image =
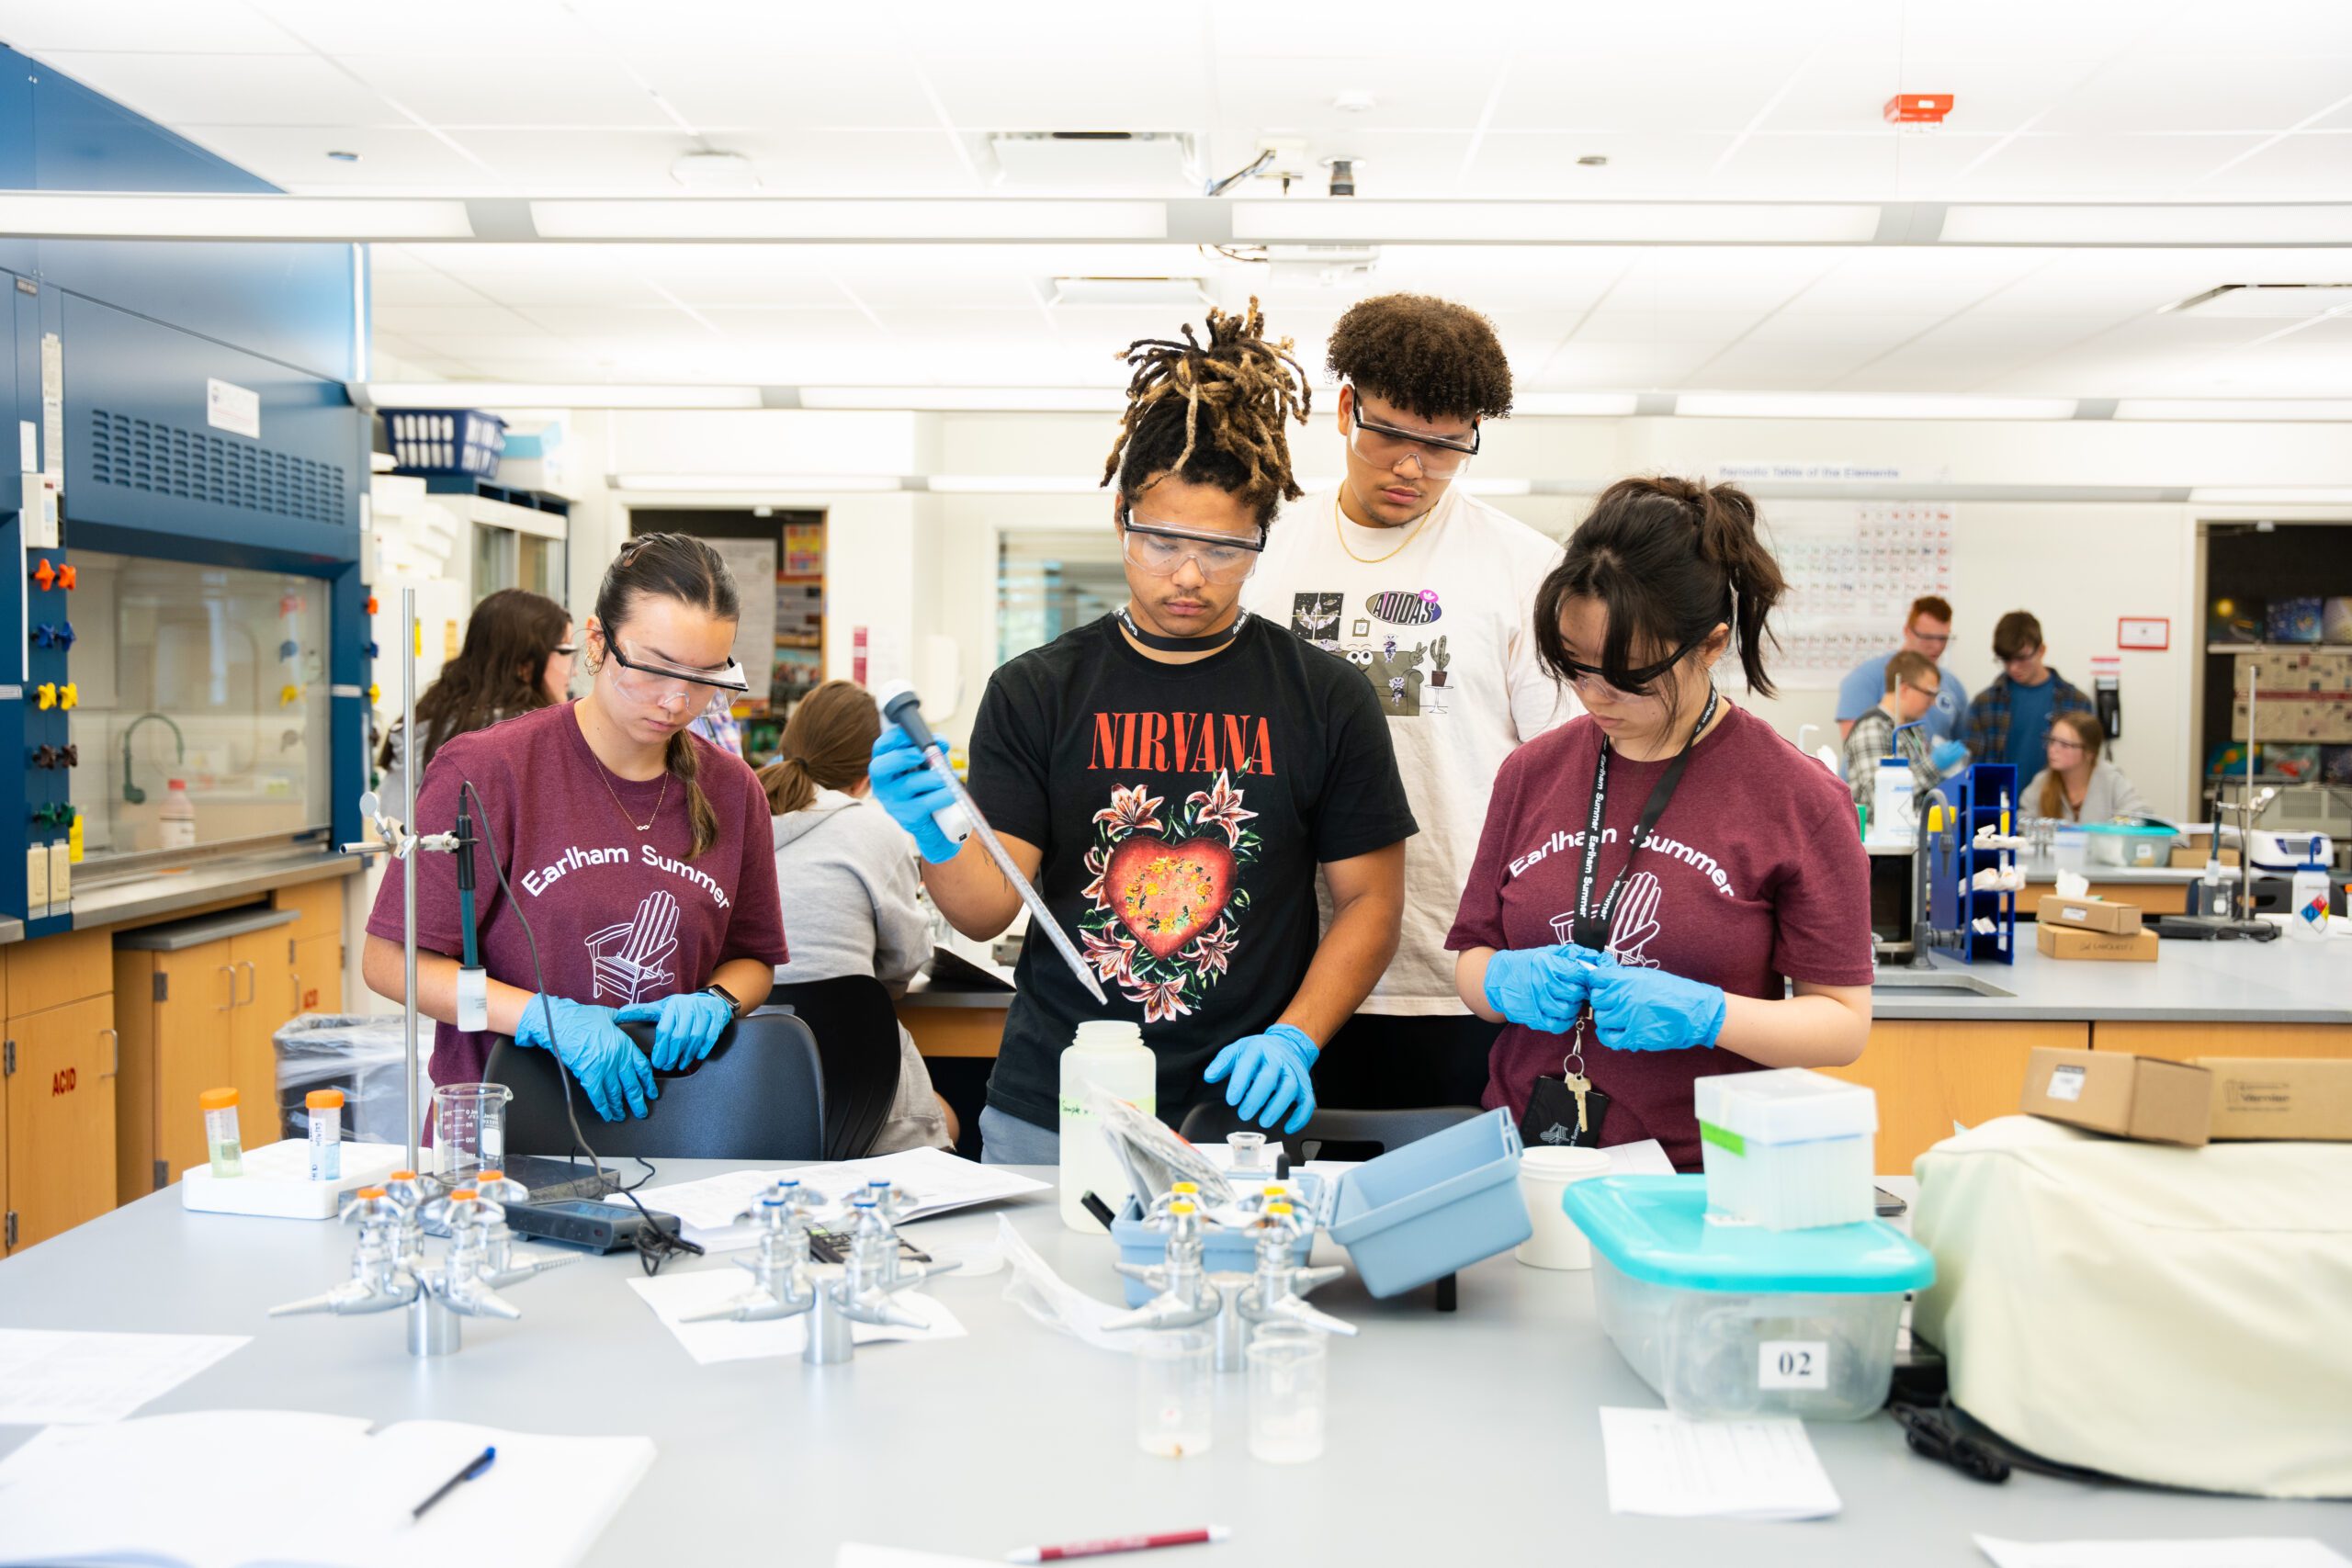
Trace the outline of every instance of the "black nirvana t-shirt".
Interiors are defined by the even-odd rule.
[[[989,1102],[1044,1128],[1057,1124],[1059,1055],[1088,1018],[1135,1019],[1158,1057],[1158,1113],[1172,1125],[1204,1094],[1200,1075],[1223,1045],[1272,1026],[1294,997],[1318,943],[1316,867],[1397,843],[1416,831],[1376,699],[1353,666],[1254,618],[1216,655],[1183,665],[1157,662],[1134,648],[1109,615],[1003,665],[991,678],[971,733],[969,786],[992,826],[1042,848],[1041,895],[1093,967],[1111,1006],[1095,1004],[1041,931],[1027,933]]]

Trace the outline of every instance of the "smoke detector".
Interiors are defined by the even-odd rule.
[[[674,183],[690,191],[718,194],[756,190],[762,187],[756,166],[746,155],[730,152],[702,150],[683,154],[673,163],[670,173]]]

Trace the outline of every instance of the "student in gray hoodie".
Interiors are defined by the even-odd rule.
[[[779,760],[758,771],[771,806],[776,874],[792,909],[790,961],[774,969],[778,985],[872,974],[897,996],[931,954],[931,920],[916,901],[921,884],[907,838],[885,811],[867,801],[869,754],[882,725],[875,701],[865,689],[848,681],[822,683],[800,701],[782,734]],[[910,1033],[899,1029],[901,1066],[897,1098],[871,1152],[880,1154],[921,1146],[952,1147],[958,1134],[954,1114],[936,1094]]]

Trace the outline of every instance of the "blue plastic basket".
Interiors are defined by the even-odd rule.
[[[493,479],[505,446],[505,421],[481,411],[388,409],[381,411],[386,434],[399,472],[418,477],[461,476],[481,479]]]
[[[1382,1299],[1403,1292],[1514,1247],[1530,1237],[1532,1226],[1516,1181],[1522,1145],[1506,1112],[1499,1109],[1373,1159],[1340,1179],[1330,1234],[1348,1252],[1370,1295]]]
[[[1145,1226],[1137,1205],[1132,1198],[1112,1223],[1111,1234],[1119,1249],[1120,1260],[1132,1265],[1157,1266],[1165,1260],[1166,1234]],[[1206,1272],[1250,1273],[1256,1267],[1256,1241],[1250,1234],[1213,1226],[1204,1232],[1203,1266]],[[1126,1303],[1131,1307],[1143,1305],[1153,1294],[1145,1282],[1121,1275]],[[1318,1179],[1308,1172],[1295,1178],[1310,1212],[1316,1200],[1314,1184]],[[1313,1247],[1313,1235],[1302,1235],[1293,1250],[1295,1263],[1305,1266]]]

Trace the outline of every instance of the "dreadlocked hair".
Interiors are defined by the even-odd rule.
[[[1212,308],[1207,316],[1208,342],[1203,345],[1189,323],[1182,327],[1182,341],[1143,339],[1114,355],[1133,368],[1119,434],[1107,461],[1102,480],[1131,499],[1162,476],[1211,485],[1251,503],[1261,527],[1269,525],[1280,502],[1304,495],[1293,475],[1284,423],[1306,421],[1312,397],[1306,378],[1293,355],[1293,339],[1266,340],[1262,313],[1255,298],[1239,316]]]

